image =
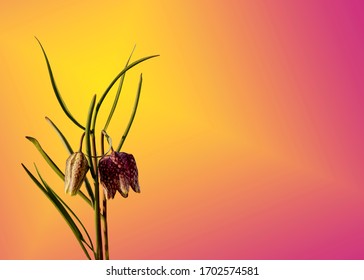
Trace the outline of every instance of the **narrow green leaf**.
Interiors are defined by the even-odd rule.
[[[125,140],[128,134],[134,120],[135,115],[137,110],[140,96],[142,87],[142,83],[143,79],[142,78],[142,74],[141,74],[138,88],[136,96],[133,110],[128,124],[123,135],[117,148],[117,151],[120,151]]]
[[[115,110],[118,103],[118,102],[123,85],[126,73],[124,73],[120,78],[119,86],[115,97],[113,105],[109,114],[108,118],[104,127],[105,132],[106,131],[111,120]],[[135,45],[129,57],[125,66],[126,68],[128,65],[130,60],[133,53],[135,49]]]
[[[58,200],[54,194],[53,190],[51,188],[45,181],[41,175],[36,165],[35,166],[37,173],[43,184],[43,185],[47,191],[47,195],[51,200],[69,225],[76,235],[76,237],[83,240],[82,234],[75,223],[59,200]]]
[[[142,62],[155,57],[157,57],[160,55],[153,55],[151,56],[145,57],[138,60],[130,64],[121,71],[114,79],[107,88],[101,97],[99,101],[96,106],[96,110],[94,115],[92,124],[92,128],[93,132],[95,130],[96,122],[97,117],[99,109],[100,108],[102,103],[110,90],[118,79],[123,75],[130,69]]]
[[[58,167],[48,155],[43,149],[40,144],[35,138],[28,136],[26,136],[27,139],[34,144],[37,149],[49,165],[62,180],[64,180],[64,175],[60,169]]]
[[[41,48],[46,61],[47,66],[51,82],[53,90],[60,105],[64,112],[71,121],[75,124],[82,129],[85,129],[72,115],[66,105],[58,89],[56,84],[51,66],[45,51],[40,41],[35,36],[35,38],[38,42]]]
[[[53,123],[47,116],[46,119],[54,129],[57,133],[61,139],[67,150],[69,154],[71,154],[73,153],[73,149],[64,135],[54,123]],[[94,203],[94,196],[93,191],[90,184],[86,176],[85,179],[85,183],[86,189],[89,195],[89,196],[92,203],[91,207]]]
[[[45,117],[47,121],[54,129],[57,133],[60,138],[65,146],[69,154],[72,154],[73,152],[73,150],[71,146],[68,141],[64,135],[52,121],[47,117]]]
[[[54,162],[43,149],[39,143],[35,138],[28,136],[26,136],[27,139],[32,142],[43,157],[49,165],[62,180],[63,182],[64,180],[64,174]],[[82,191],[78,191],[78,193],[89,205],[93,206],[93,204],[90,200]]]
[[[85,243],[92,251],[93,249],[92,241],[86,229],[79,218],[77,216],[67,204],[58,196],[43,178],[40,173],[36,165],[34,164],[38,175],[47,191],[50,198],[58,210],[64,218],[74,233],[86,255],[90,260],[90,256],[89,256],[87,251],[84,247],[81,241]],[[88,237],[90,244],[89,244],[85,241],[81,232],[76,224],[72,218],[69,214],[68,211],[73,215],[80,224]]]
[[[48,197],[47,191],[42,185],[35,177],[27,168],[22,162],[21,164],[22,166],[25,170],[29,176],[40,190]]]
[[[91,244],[85,243],[93,252],[94,248],[93,243],[91,238],[87,230],[80,219],[78,217],[66,203],[59,197],[57,193],[53,191],[50,187],[48,191],[51,191],[57,198],[66,208],[76,219],[79,223],[85,232],[87,236],[90,243]]]
[[[79,243],[80,243],[81,247],[84,251],[89,260],[90,259],[91,259],[87,251],[82,242],[84,241],[82,234],[79,230],[77,226],[72,219],[65,208],[63,206],[57,199],[52,192],[49,192],[48,189],[49,186],[43,186],[30,171],[26,168],[24,164],[22,164],[23,167],[29,176],[38,187],[47,197],[53,204],[65,220],[71,229]]]
[[[86,148],[86,152],[88,157],[91,174],[93,178],[96,178],[96,176],[93,164],[91,149],[91,138],[90,131],[91,121],[95,105],[96,97],[96,95],[94,95],[89,108],[86,125],[85,132]]]

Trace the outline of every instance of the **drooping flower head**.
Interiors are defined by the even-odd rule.
[[[80,151],[70,155],[66,161],[65,178],[64,183],[65,181],[65,191],[67,194],[76,195],[82,184],[89,168],[87,159],[86,158],[84,154]]]
[[[119,191],[124,198],[128,197],[129,188],[131,187],[135,192],[140,193],[140,188],[138,180],[138,171],[135,160],[133,155],[123,152],[117,152],[113,151],[110,155],[103,157],[99,162],[99,166],[98,166],[100,181],[104,189],[107,199],[114,198],[116,191]]]

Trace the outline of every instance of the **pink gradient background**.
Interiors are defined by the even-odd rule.
[[[124,64],[133,46],[137,44],[134,59],[157,53],[162,55],[137,67],[127,77],[125,99],[108,131],[116,143],[123,131],[136,89],[139,75],[143,71],[144,85],[138,113],[123,150],[134,154],[138,162],[142,194],[131,193],[127,200],[117,196],[110,204],[110,235],[111,259],[364,259],[364,131],[364,78],[363,1],[104,1],[102,5],[87,1],[3,1],[0,11],[0,67],[1,154],[1,217],[0,259],[84,259],[83,254],[68,227],[51,204],[32,183],[20,166],[21,161],[32,170],[35,161],[48,182],[72,205],[92,229],[93,215],[79,198],[64,196],[62,182],[51,172],[35,149],[23,136],[35,136],[61,167],[67,155],[57,136],[43,118],[47,115],[68,135],[73,146],[77,145],[80,133],[63,114],[52,92],[43,57],[33,35],[41,40],[50,58],[59,87],[70,110],[83,124],[92,95],[101,93]],[[101,118],[105,118],[110,102],[106,102]]]

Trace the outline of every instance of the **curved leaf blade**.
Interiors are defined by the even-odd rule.
[[[125,140],[129,132],[135,117],[138,106],[140,96],[141,92],[143,79],[142,78],[142,74],[141,74],[138,88],[136,96],[133,110],[128,124],[123,135],[117,148],[118,153],[120,151]]]
[[[74,152],[71,146],[68,141],[64,135],[54,123],[47,117],[44,118],[47,120],[47,121],[53,128],[56,132],[60,138],[62,142],[66,148],[69,154],[72,154]]]
[[[49,165],[62,180],[64,180],[64,174],[43,149],[37,139],[34,138],[29,136],[26,136],[26,137],[29,141],[33,143],[36,148],[40,153]]]
[[[69,154],[71,154],[73,153],[73,149],[64,135],[54,123],[47,117],[46,118],[46,119],[48,122],[54,129],[57,133],[61,139],[61,140],[65,146]],[[87,177],[85,177],[85,183],[86,189],[88,193],[92,204],[91,207],[94,203],[94,196],[93,191]]]
[[[88,258],[89,259],[91,259],[87,251],[82,242],[85,242],[81,232],[80,231],[75,223],[72,218],[64,207],[58,200],[55,196],[51,191],[49,191],[50,187],[46,184],[43,186],[33,174],[26,168],[24,164],[22,164],[23,167],[29,176],[38,187],[46,196],[52,203],[56,208],[65,220],[68,225],[74,234],[85,254]],[[41,179],[43,183],[45,183],[42,178]],[[39,177],[40,175],[37,169]]]
[[[111,109],[107,120],[105,124],[104,129],[106,131],[111,120],[117,105],[120,96],[124,81],[126,73],[124,73],[120,78],[119,86],[115,97],[114,102]],[[124,68],[127,67],[130,61],[132,55],[135,49],[135,45],[128,59]]]
[[[47,195],[47,191],[44,187],[35,177],[27,168],[22,162],[21,164],[22,166],[28,175],[33,181],[40,190],[46,195]]]
[[[27,139],[34,144],[37,149],[49,165],[62,180],[64,181],[64,174],[54,162],[43,149],[40,144],[35,138],[28,136],[26,136]],[[78,191],[78,193],[88,204],[92,206],[93,204],[90,200],[82,191]]]
[[[95,114],[93,120],[92,126],[92,130],[95,130],[97,115],[102,103],[110,90],[119,78],[129,70],[140,63],[149,59],[160,56],[158,55],[151,55],[153,56],[148,56],[140,59],[130,64],[121,71],[113,80],[107,88],[101,97],[99,101],[96,106],[96,109]]]
[[[53,90],[60,105],[62,109],[69,119],[76,125],[82,129],[85,129],[73,116],[67,107],[57,87],[53,73],[49,60],[45,51],[41,43],[36,36],[35,38],[38,42],[41,48],[46,61],[47,67],[51,82]]]
[[[94,248],[92,240],[86,228],[83,224],[82,222],[69,206],[59,197],[57,193],[52,190],[54,189],[49,188],[49,192],[50,190],[56,197],[66,208],[75,218],[79,223],[85,232],[87,236],[90,243],[91,244],[85,243],[91,250],[94,250]]]

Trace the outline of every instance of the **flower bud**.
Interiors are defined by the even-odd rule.
[[[69,156],[66,162],[65,179],[65,191],[67,194],[76,195],[82,184],[89,168],[87,159],[83,153],[79,151]]]
[[[117,152],[113,151],[110,155],[102,158],[99,162],[99,168],[98,166],[100,181],[103,186],[107,199],[114,198],[116,191],[119,191],[124,198],[128,197],[129,187],[131,187],[135,192],[140,193],[140,189],[138,179],[138,172],[135,160],[133,155],[122,152]]]

